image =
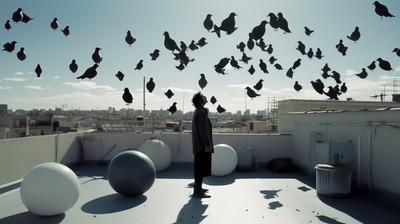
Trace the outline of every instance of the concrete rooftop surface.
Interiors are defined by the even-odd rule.
[[[275,173],[262,166],[257,171],[241,172],[233,172],[227,176],[219,177],[212,176],[204,179],[204,187],[209,189],[210,198],[200,199],[191,197],[192,192],[193,174],[191,163],[173,163],[169,168],[157,174],[156,180],[150,189],[142,195],[134,198],[125,197],[115,192],[110,185],[107,179],[107,165],[99,166],[77,166],[72,168],[79,178],[81,186],[81,192],[78,200],[73,207],[61,215],[53,216],[38,216],[28,211],[21,200],[18,183],[0,190],[0,224],[65,223],[87,223],[122,224],[126,223],[155,224],[189,223],[236,224],[279,223],[326,223],[333,224],[346,223],[350,224],[363,223],[400,223],[400,209],[381,202],[367,193],[352,193],[350,197],[344,198],[335,198],[323,196],[318,196],[313,179],[296,172],[282,173]]]

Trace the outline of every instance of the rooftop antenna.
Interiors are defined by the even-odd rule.
[[[143,76],[143,117],[145,114],[145,105],[146,107],[145,98],[145,76]]]

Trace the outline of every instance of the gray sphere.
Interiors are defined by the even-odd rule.
[[[118,193],[125,196],[130,197],[136,197],[142,194],[151,188],[155,180],[156,175],[156,171],[155,167],[150,158],[143,153],[138,151],[129,150],[120,153],[113,158],[110,163],[108,167],[108,173],[107,171],[108,180],[112,188]]]

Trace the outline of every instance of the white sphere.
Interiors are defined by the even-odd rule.
[[[213,176],[224,176],[230,174],[235,168],[237,166],[238,160],[236,152],[232,147],[226,144],[219,144],[214,146],[214,153],[212,156],[212,170],[211,172]]]
[[[172,158],[171,150],[170,149],[168,145],[162,141],[158,139],[148,139],[139,147],[139,151],[143,153],[149,157],[152,161],[155,167],[157,172],[161,171],[165,169],[170,166]]]
[[[68,210],[75,204],[79,197],[80,191],[80,183],[75,173],[69,167],[58,163],[50,162],[38,165],[31,169],[25,176],[22,181],[20,188],[20,194],[23,204],[33,213],[43,216],[51,216],[61,214]]]

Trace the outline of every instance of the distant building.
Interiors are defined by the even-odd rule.
[[[3,116],[7,115],[8,109],[7,108],[7,104],[0,104],[0,116]]]

